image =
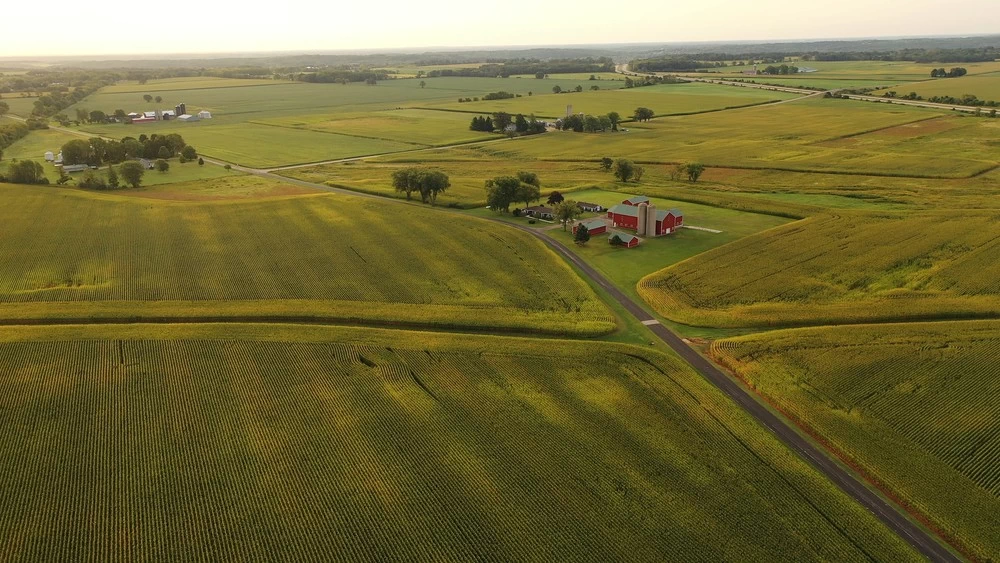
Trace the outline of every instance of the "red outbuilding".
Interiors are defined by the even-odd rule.
[[[613,227],[625,228],[635,230],[639,236],[660,236],[672,233],[683,225],[683,215],[678,209],[656,210],[655,206],[644,203],[638,205],[620,204],[609,209],[607,216]]]
[[[639,245],[640,240],[637,236],[630,234],[613,231],[609,233],[608,239],[610,244],[615,245],[622,246],[626,248],[632,248]]]
[[[586,227],[591,236],[606,233],[607,231],[607,224],[602,218],[595,218],[589,220],[583,221],[573,226],[573,233],[576,234],[579,226],[582,225]]]

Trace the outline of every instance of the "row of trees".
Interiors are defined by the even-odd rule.
[[[785,64],[778,65],[780,66],[769,65],[761,71],[763,74],[772,75],[788,75],[797,74],[800,69],[796,66],[792,66]]]
[[[493,132],[495,131],[511,133],[515,135],[528,135],[537,134],[545,132],[545,123],[536,119],[533,114],[527,118],[522,114],[518,114],[514,116],[505,112],[498,112],[488,116],[477,116],[473,118],[469,130],[485,132]],[[509,125],[513,125],[512,130],[508,130]]]
[[[621,158],[615,159],[608,157],[603,157],[600,163],[601,169],[607,172],[611,172],[619,181],[626,182],[633,180],[637,182],[641,181],[644,174],[644,168],[630,160]],[[696,182],[705,170],[705,165],[698,163],[683,163],[675,166],[669,173],[670,179],[675,181],[682,177],[686,177],[690,182]]]
[[[435,204],[439,194],[445,192],[451,186],[449,178],[444,172],[433,170],[426,170],[412,167],[393,171],[392,176],[392,183],[396,192],[405,193],[407,201],[411,199],[414,192],[419,194],[423,203]]]
[[[179,134],[158,135],[157,133],[147,137],[144,133],[139,138],[125,137],[118,141],[94,137],[87,139],[73,139],[62,146],[63,163],[67,165],[84,164],[91,166],[100,166],[107,162],[117,164],[132,158],[169,159],[179,154],[186,160],[198,159],[196,148],[186,144]]]
[[[967,73],[967,69],[960,67],[956,67],[946,71],[944,68],[932,69],[930,75],[933,78],[948,78],[965,76]]]
[[[541,196],[540,185],[540,180],[535,172],[519,171],[516,175],[508,176],[499,176],[485,181],[485,188],[487,192],[487,206],[495,212],[507,213],[513,203],[525,201],[525,206],[529,206],[531,202],[539,200]]]

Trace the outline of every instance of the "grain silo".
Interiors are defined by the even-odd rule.
[[[638,236],[643,236],[645,232],[646,211],[647,203],[641,203],[638,205],[637,222],[636,231]]]
[[[656,205],[651,203],[645,208],[646,216],[645,224],[646,230],[641,232],[647,236],[652,237],[657,235],[656,228]]]

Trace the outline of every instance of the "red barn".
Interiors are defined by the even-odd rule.
[[[683,217],[679,209],[671,209],[663,211],[656,210],[655,205],[648,205],[644,202],[638,205],[620,204],[609,209],[608,216],[614,227],[633,229],[641,236],[660,236],[672,233],[683,224]]]
[[[596,218],[585,221],[583,221],[573,226],[573,233],[576,234],[579,226],[582,225],[586,227],[591,236],[606,233],[607,231],[607,224],[602,218]]]
[[[640,239],[635,235],[617,232],[610,232],[608,239],[610,244],[614,245],[616,244],[615,239],[617,238],[620,242],[618,245],[628,248],[632,248],[638,245]]]

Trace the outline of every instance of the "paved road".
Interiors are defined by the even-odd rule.
[[[934,562],[957,562],[962,561],[930,535],[908,519],[898,507],[884,499],[866,486],[848,470],[837,463],[793,429],[790,425],[759,402],[743,387],[688,345],[676,334],[660,323],[642,307],[564,245],[542,232],[522,226],[505,223],[530,233],[542,240],[574,264],[606,291],[633,316],[645,325],[697,371],[727,395],[739,406],[772,432],[791,449],[825,475],[841,489],[871,512],[924,556]]]

